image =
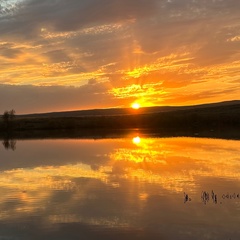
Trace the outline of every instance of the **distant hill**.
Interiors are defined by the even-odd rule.
[[[198,136],[236,139],[240,139],[240,101],[229,101],[227,102],[177,107],[172,106],[143,108],[136,110],[128,108],[116,109],[97,109],[77,111],[62,112],[58,112],[38,114],[22,115],[8,121],[4,121],[4,119],[0,118],[0,137],[10,138],[27,138],[66,137],[71,137],[96,136],[94,135],[104,136],[118,132],[122,134],[130,129],[141,129],[141,131],[146,131],[158,136]]]
[[[79,117],[102,116],[114,116],[123,115],[142,114],[146,114],[166,112],[179,111],[192,110],[196,110],[212,108],[230,107],[233,106],[240,105],[240,100],[234,100],[232,101],[227,101],[223,102],[206,104],[186,106],[163,106],[145,107],[135,110],[131,108],[119,108],[99,109],[79,110],[73,111],[53,112],[22,115],[17,115],[17,118],[50,118]]]

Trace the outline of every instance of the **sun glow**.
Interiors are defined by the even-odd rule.
[[[137,136],[138,137],[134,137],[132,140],[133,143],[137,145],[141,143],[141,138]]]
[[[134,109],[139,109],[140,108],[140,104],[138,103],[134,103],[130,106]]]

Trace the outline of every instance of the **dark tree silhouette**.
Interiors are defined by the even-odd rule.
[[[2,116],[3,122],[6,129],[9,129],[12,125],[12,123],[15,117],[15,110],[13,109],[9,111],[5,111]]]

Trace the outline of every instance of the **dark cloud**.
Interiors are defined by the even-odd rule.
[[[107,83],[96,83],[94,84],[88,84],[81,87],[70,87],[52,86],[48,87],[26,86],[22,86],[0,85],[0,94],[1,98],[0,107],[0,112],[3,112],[7,109],[15,109],[17,113],[21,113],[55,111],[59,111],[73,109],[100,108],[103,106],[115,106],[118,104],[118,100],[114,99],[112,95],[106,93],[110,87]]]
[[[236,60],[236,62],[239,58],[239,54],[240,42],[235,42],[227,41],[227,35],[221,37],[210,39],[207,43],[202,46],[202,48],[197,51],[195,56],[196,56],[194,62],[203,66],[207,66],[217,64],[227,63],[227,62]]]
[[[12,44],[11,44],[5,44],[1,46],[0,44],[0,56],[2,56],[8,58],[13,59],[20,55],[23,52],[19,49],[15,48],[14,49]]]
[[[71,61],[71,58],[64,52],[66,51],[59,49],[61,50],[55,50],[44,53],[44,55],[46,55],[49,59],[50,61],[54,63],[65,62]]]
[[[123,43],[123,35],[131,45],[131,38],[126,36],[132,35],[131,37],[138,40],[144,52],[152,53],[157,51],[162,53],[163,56],[181,47],[191,46],[193,44],[204,44],[210,36],[213,39],[220,36],[216,36],[216,32],[218,32],[226,25],[230,26],[232,21],[236,20],[236,15],[233,14],[240,5],[239,1],[234,0],[230,1],[195,1],[185,0],[181,1],[131,0],[85,0],[81,1],[73,0],[68,1],[64,0],[51,1],[25,0],[15,7],[15,14],[4,18],[0,25],[0,33],[4,37],[14,34],[22,37],[39,41],[41,28],[46,27],[53,31],[72,31],[91,26],[101,25],[107,23],[111,24],[128,20],[135,19],[134,27],[132,33],[130,28],[126,33],[120,32],[116,35],[112,33],[108,36],[89,36],[73,38],[65,41],[66,46],[78,46],[87,52],[94,53],[92,56],[96,59],[98,53],[103,60],[108,61],[109,54],[118,56],[120,51],[126,50],[126,43]],[[90,56],[86,61],[90,59],[93,62]]]
[[[144,52],[153,53],[159,51],[163,56],[171,52],[175,52],[180,48],[185,48],[185,50],[192,50],[193,46],[201,47],[210,41],[214,44],[218,41],[225,42],[231,33],[235,32],[239,33],[240,27],[237,23],[238,21],[237,13],[235,8],[239,9],[240,5],[239,1],[196,1],[185,0],[183,1],[171,1],[167,3],[163,1],[161,3],[162,7],[157,10],[159,10],[159,14],[153,18],[136,22],[134,29],[136,37],[141,45]],[[222,44],[216,46],[221,50]],[[208,51],[208,49],[203,48],[203,51]],[[219,55],[222,53],[219,50]]]
[[[149,1],[145,0],[134,0],[130,1],[126,0],[91,0],[85,1],[78,2],[80,1],[71,1],[71,7],[68,12],[65,13],[67,18],[65,19],[59,18],[59,21],[55,21],[55,26],[57,30],[62,31],[76,30],[84,26],[90,25],[93,23],[112,23],[130,19],[136,19],[148,16],[155,11],[155,1],[153,0]]]
[[[98,82],[94,79],[89,79],[88,82],[88,84],[92,85],[97,83]]]
[[[66,46],[68,46],[73,52],[75,48],[80,48],[81,50],[75,54],[77,59],[82,61],[88,70],[89,71],[93,71],[97,70],[101,66],[109,64],[109,63],[122,62],[124,57],[124,48],[127,48],[127,46],[124,46],[125,42],[119,34],[104,34],[102,35],[98,35],[90,36],[86,35],[80,36],[70,39],[66,42]],[[129,54],[132,51],[129,49]]]
[[[29,35],[36,34],[37,28],[43,26],[52,26],[57,31],[70,31],[79,29],[93,24],[114,23],[124,20],[140,18],[148,16],[154,12],[156,8],[156,1],[154,0],[149,1],[145,0],[85,0],[80,1],[76,0],[72,0],[68,1],[64,0],[51,1],[25,0],[16,7],[14,17],[8,16],[3,18],[4,23],[0,25],[0,33],[5,34],[9,32],[21,35]]]

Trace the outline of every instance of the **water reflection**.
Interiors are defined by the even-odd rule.
[[[16,140],[9,138],[5,138],[2,142],[3,145],[6,150],[11,150],[15,151],[16,149]]]
[[[3,231],[5,236],[21,239],[29,239],[33,236],[37,239],[98,239],[192,239],[216,239],[239,238],[240,202],[239,198],[222,198],[228,194],[239,192],[240,184],[240,166],[239,141],[192,138],[146,138],[139,136],[130,136],[129,138],[117,139],[88,140],[78,139],[52,140],[27,140],[18,142],[18,148],[15,152],[1,150],[0,181],[0,236]],[[8,223],[8,229],[4,229],[5,224]],[[203,204],[211,201],[215,204]]]
[[[138,135],[136,138],[135,136],[132,140],[133,143],[137,145],[141,143],[141,139]]]

